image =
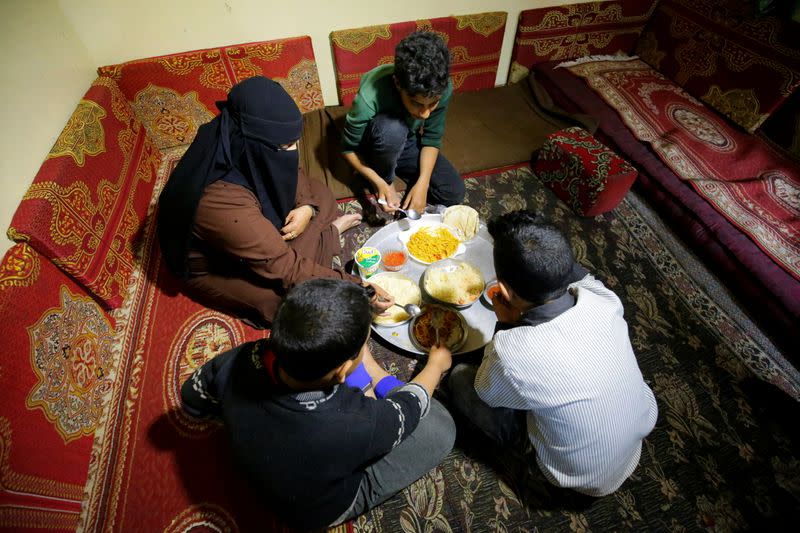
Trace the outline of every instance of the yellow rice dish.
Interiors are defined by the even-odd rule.
[[[423,226],[410,237],[407,244],[408,251],[415,258],[425,263],[430,263],[453,256],[457,251],[459,244],[459,240],[455,237],[451,231],[444,227],[439,227]]]
[[[424,276],[424,288],[429,295],[440,301],[456,305],[469,305],[479,298],[483,291],[485,284],[482,273],[475,267],[465,262],[453,261],[446,265],[429,267]]]

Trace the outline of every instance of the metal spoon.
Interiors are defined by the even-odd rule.
[[[396,208],[396,210],[401,212],[405,214],[408,219],[413,220],[417,220],[421,218],[421,214],[414,209],[410,209],[406,210],[401,208]],[[377,202],[382,205],[389,205],[384,199],[378,198]]]
[[[422,311],[420,307],[414,304],[401,305],[397,303],[394,303],[393,306],[397,306],[402,308],[409,316],[413,317],[418,315],[422,313]]]

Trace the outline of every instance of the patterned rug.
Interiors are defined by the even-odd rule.
[[[800,399],[800,379],[719,288],[699,274],[690,255],[679,250],[642,203],[630,194],[615,212],[592,219],[578,219],[531,175],[526,167],[467,179],[467,202],[478,207],[482,217],[523,207],[539,209],[568,233],[579,260],[621,296],[642,370],[657,395],[661,417],[652,435],[648,438],[639,470],[616,494],[590,502],[548,486],[541,475],[524,467],[531,462],[532,450],[498,450],[461,420],[455,451],[437,469],[369,514],[338,529],[368,532],[467,531],[604,530],[638,528],[688,530],[711,527],[721,530],[775,524],[798,509],[800,466],[795,452],[800,437],[780,425],[776,414],[782,401],[781,417],[797,416],[798,404],[767,381]],[[177,292],[174,281],[164,270],[151,226],[145,230],[143,255],[124,308],[117,313],[116,379],[96,434],[79,527],[83,531],[286,531],[252,494],[230,458],[221,425],[189,419],[179,408],[178,386],[193,369],[229,347],[264,335],[232,318],[200,307]],[[408,378],[418,362],[372,340],[376,355],[392,373]],[[377,229],[365,224],[345,235],[345,259]],[[166,153],[161,183],[181,153]],[[347,212],[359,209],[356,201],[341,205]]]
[[[657,425],[645,442],[639,469],[616,493],[600,499],[587,499],[549,485],[535,467],[533,450],[501,450],[459,418],[456,448],[443,464],[406,490],[354,522],[355,531],[364,533],[433,531],[484,532],[663,530],[669,531],[779,529],[800,510],[800,432],[793,425],[800,415],[800,397],[800,375],[758,330],[725,290],[679,242],[675,241],[651,209],[631,191],[613,212],[593,218],[578,218],[531,174],[527,167],[468,179],[466,203],[477,207],[482,218],[524,207],[539,210],[568,235],[579,261],[618,294],[623,303],[634,349],[644,376],[654,390],[660,410]],[[402,378],[412,375],[418,361],[375,341],[372,349],[380,361]],[[375,231],[362,226],[347,236],[346,258]]]

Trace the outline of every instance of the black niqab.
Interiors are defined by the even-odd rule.
[[[201,126],[196,137],[172,173],[159,199],[158,231],[163,256],[171,271],[182,279],[188,275],[187,258],[197,206],[206,187],[215,181],[222,180],[245,186],[253,192],[260,202],[262,213],[277,229],[281,228],[289,211],[293,208],[296,194],[299,157],[298,150],[282,150],[280,146],[298,141],[302,131],[302,115],[293,100],[279,84],[262,76],[257,76],[240,82],[230,90],[227,101],[216,103],[221,113],[207,124]]]

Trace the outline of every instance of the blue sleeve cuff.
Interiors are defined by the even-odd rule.
[[[367,389],[371,383],[372,379],[362,362],[351,374],[346,377],[345,382],[346,385],[357,388],[363,391]]]
[[[381,379],[378,383],[375,388],[375,394],[377,398],[382,399],[386,397],[392,390],[405,384],[406,383],[393,376],[389,375]]]

